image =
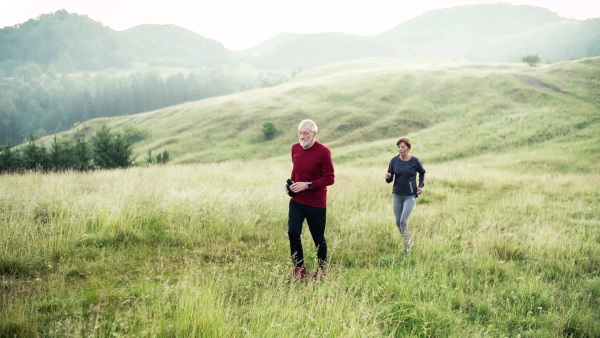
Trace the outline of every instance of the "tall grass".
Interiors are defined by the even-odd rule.
[[[370,60],[307,71],[289,84],[186,104],[134,116],[92,121],[85,125],[136,126],[152,136],[134,147],[138,155],[167,146],[174,164],[158,167],[138,167],[125,170],[0,176],[0,337],[43,336],[57,337],[104,336],[127,337],[287,337],[291,336],[362,337],[442,336],[511,337],[600,337],[600,214],[597,204],[600,199],[600,125],[596,75],[600,59],[594,58],[532,68],[520,65],[406,65],[394,61]],[[336,182],[329,192],[327,235],[330,261],[329,276],[325,282],[287,283],[283,280],[291,268],[287,230],[287,204],[283,185],[290,172],[289,149],[297,123],[306,116],[319,121],[319,139],[331,146],[336,166]],[[391,209],[391,187],[382,179],[389,160],[395,153],[395,140],[402,135],[413,137],[413,154],[422,160],[427,170],[425,194],[419,198],[409,224],[416,245],[406,257]],[[303,236],[309,270],[316,269],[314,246],[306,228]],[[268,142],[259,136],[264,121],[273,121],[280,132]]]
[[[287,283],[283,280],[290,269],[287,235],[287,199],[282,186],[291,166],[287,158],[194,165],[179,165],[86,173],[36,174],[0,176],[1,202],[0,272],[1,284],[0,336],[120,336],[124,337],[185,336],[336,336],[355,337],[406,336],[596,336],[600,334],[598,307],[600,303],[600,250],[599,215],[595,205],[600,198],[598,173],[524,173],[517,170],[493,169],[507,164],[502,161],[474,161],[470,163],[426,165],[429,177],[425,194],[419,200],[409,224],[416,244],[412,254],[405,257],[391,211],[390,187],[382,180],[387,160],[376,166],[338,164],[336,184],[331,187],[327,233],[330,250],[330,276],[325,282]],[[310,269],[315,269],[314,247],[306,229],[303,239]]]

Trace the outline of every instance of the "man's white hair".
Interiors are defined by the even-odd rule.
[[[309,126],[311,132],[316,134],[317,132],[318,134],[318,127],[316,123],[313,120],[307,119],[301,121],[298,127],[298,129],[305,125]]]

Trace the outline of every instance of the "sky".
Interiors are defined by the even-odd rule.
[[[391,0],[309,0],[296,1],[276,0],[201,0],[197,1],[183,0],[155,1],[141,0],[7,0],[0,8],[0,27],[13,26],[34,18],[63,9],[69,12],[84,15],[115,30],[120,31],[142,24],[173,24],[222,43],[228,50],[241,50],[252,47],[281,33],[307,33],[340,32],[366,36],[380,34],[428,11],[472,4],[495,3],[508,3],[516,5],[528,5],[546,8],[564,18],[584,20],[591,18],[600,18],[600,0],[511,0],[507,1],[467,0],[423,0],[413,1]]]

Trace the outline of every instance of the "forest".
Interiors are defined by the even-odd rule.
[[[31,132],[38,138],[72,128],[75,124],[99,117],[123,116],[162,108],[185,102],[234,93],[253,88],[271,86],[287,80],[279,71],[262,70],[232,62],[228,51],[219,43],[178,27],[144,25],[122,32],[117,32],[83,15],[73,14],[61,10],[54,13],[42,15],[16,26],[0,28],[0,144],[18,145],[27,141]]]
[[[41,66],[34,64],[29,64],[15,69],[15,77],[0,78],[0,144],[18,145],[27,140],[29,132],[39,137],[64,131],[81,122],[100,117],[124,116],[166,107],[189,101],[228,94],[260,86],[268,86],[284,81],[283,77],[276,75],[259,75],[255,78],[234,76],[228,74],[226,69],[218,67],[204,68],[167,75],[162,74],[157,71],[138,72],[127,75],[111,72],[72,74],[61,74],[51,69],[47,73],[42,73]]]

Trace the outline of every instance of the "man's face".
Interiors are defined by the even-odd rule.
[[[310,127],[306,125],[303,126],[298,129],[299,142],[302,147],[306,149],[312,146],[314,142],[315,138],[315,134],[310,131]]]

